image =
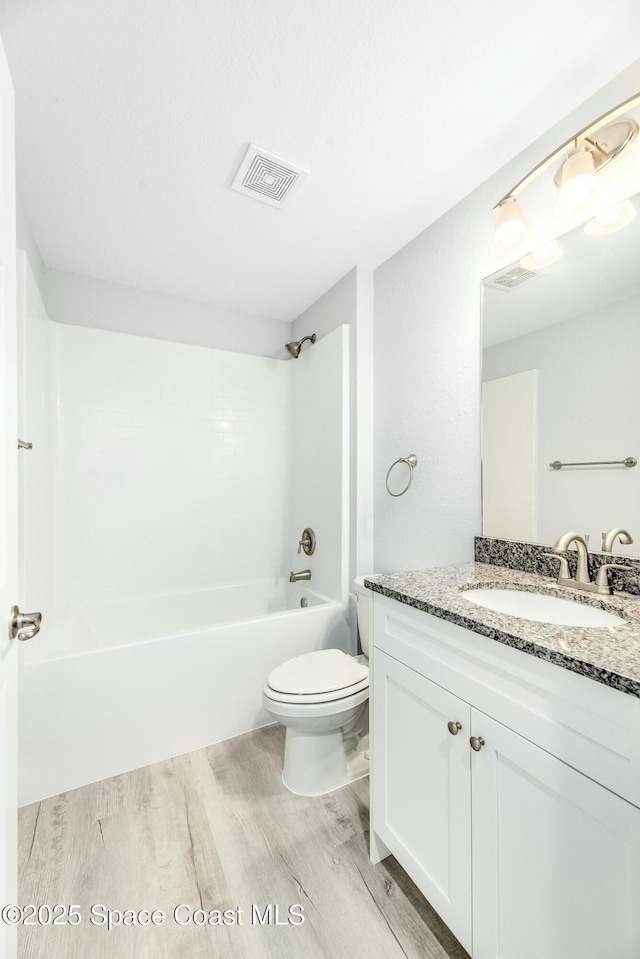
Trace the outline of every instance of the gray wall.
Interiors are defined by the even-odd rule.
[[[236,311],[56,270],[45,267],[42,284],[43,296],[50,318],[57,322],[90,327],[201,346],[277,358],[285,358],[284,345],[290,337],[291,325],[284,321],[253,316]]]
[[[355,321],[356,313],[357,289],[357,272],[354,268],[295,319],[291,325],[291,339],[296,340],[315,332],[320,339],[341,324],[351,324]],[[303,350],[310,349],[310,344],[305,344]]]
[[[375,271],[375,454],[374,458],[375,522],[374,565],[379,571],[402,570],[472,560],[474,535],[481,532],[480,451],[480,280],[506,263],[490,259],[488,251],[492,228],[491,208],[529,169],[587,124],[640,89],[640,60],[611,82]],[[413,485],[406,495],[394,500],[385,492],[384,477],[392,461],[411,452],[420,458]]]

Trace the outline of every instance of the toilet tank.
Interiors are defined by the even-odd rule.
[[[356,599],[357,621],[363,654],[369,657],[373,638],[373,592],[365,587],[364,582],[365,576],[354,578],[353,584],[353,588]]]

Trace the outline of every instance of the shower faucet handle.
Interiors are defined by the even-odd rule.
[[[300,539],[297,552],[299,555],[302,549],[306,555],[313,555],[316,545],[316,538],[314,532],[311,528],[305,528],[303,531],[301,541]]]

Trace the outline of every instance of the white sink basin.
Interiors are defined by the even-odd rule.
[[[463,590],[460,595],[471,602],[497,612],[539,622],[558,625],[593,627],[620,626],[625,620],[617,614],[574,601],[553,596],[514,590],[486,588]]]

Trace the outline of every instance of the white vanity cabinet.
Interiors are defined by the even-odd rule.
[[[469,950],[471,939],[471,791],[469,787],[468,733],[472,708],[446,690],[376,648],[374,654],[372,701],[376,710],[372,781],[373,788],[372,807],[376,812],[375,830],[413,879],[439,914]],[[460,733],[454,736],[448,732],[447,722],[460,723]]]
[[[372,669],[372,829],[379,842],[395,856],[474,959],[639,959],[640,951],[640,700],[377,594]]]

